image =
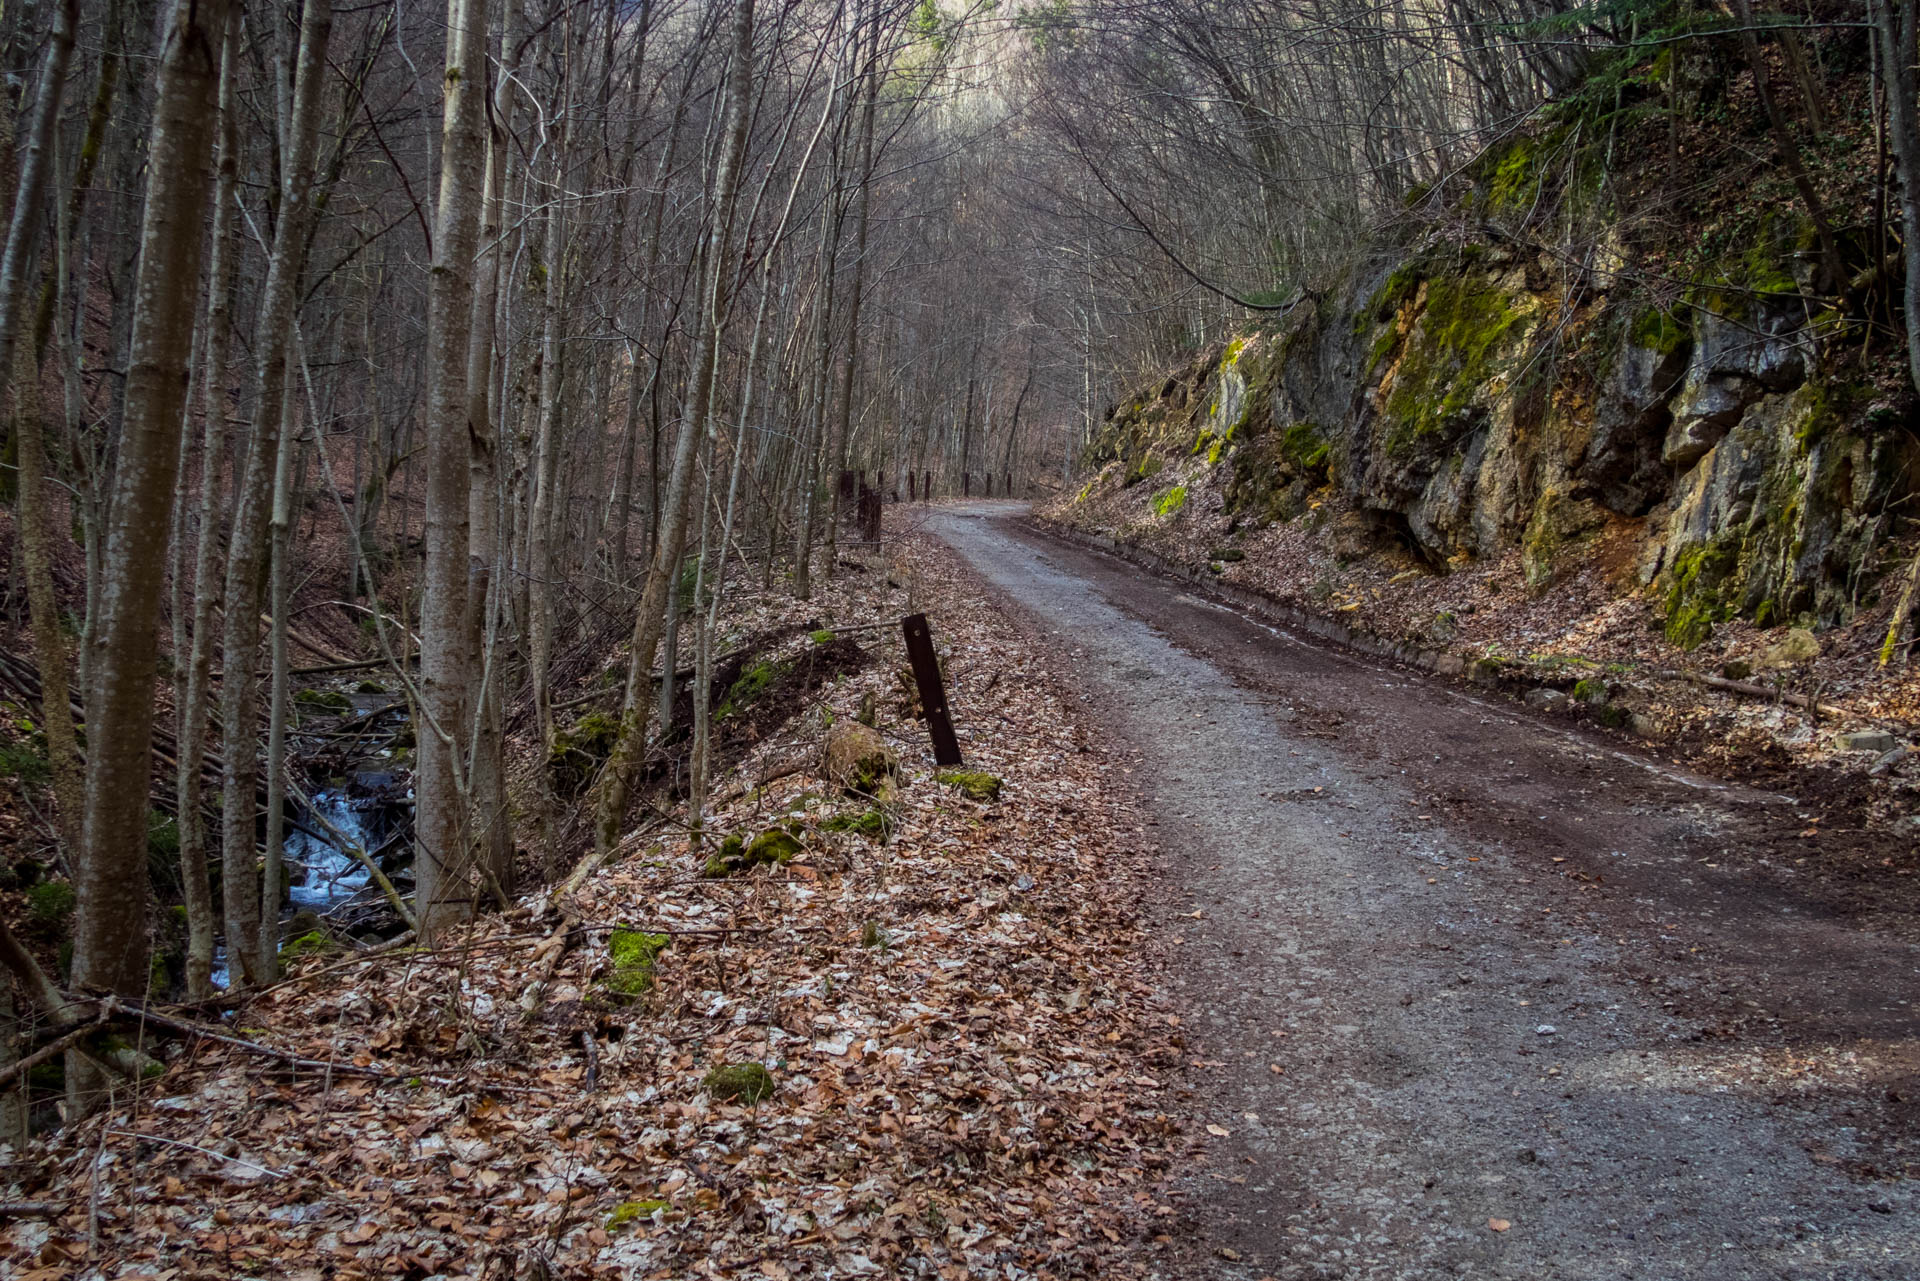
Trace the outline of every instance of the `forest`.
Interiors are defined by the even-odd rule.
[[[1498,688],[1601,732],[1709,742],[1727,768],[1859,746],[1907,800],[1854,800],[1876,842],[1908,810],[1920,522],[1920,50],[1911,0],[466,0],[17,0],[1,9],[0,506],[7,560],[0,633],[0,1243],[27,1276],[1149,1275],[1180,1160],[1169,1079],[1190,1053],[1143,957],[1147,827],[1053,666],[1074,652],[1010,625],[950,557],[952,514],[1029,503],[1043,526],[1338,625],[1339,639]],[[909,1063],[951,1031],[984,1102],[916,1148],[931,1102],[875,1103],[914,1016]],[[907,664],[899,620],[930,617],[971,773],[927,754],[937,697]],[[1664,702],[1679,687],[1775,708],[1774,747]],[[839,967],[923,966],[832,1033]],[[618,1171],[615,1134],[681,1124],[684,1163]],[[357,1154],[355,1106],[373,1147],[441,1144],[431,1187]],[[1019,927],[1054,976],[979,960],[966,932]],[[868,1174],[834,1144],[862,1114],[901,1117]],[[471,1208],[500,1179],[524,1179],[527,1233]],[[975,919],[941,870],[1034,897]],[[776,1051],[781,1026],[844,1066],[805,1079]],[[803,1214],[780,1161],[845,1194]],[[249,1137],[272,1104],[274,1132],[312,1128],[300,1158]],[[795,1072],[790,1133],[771,1120],[772,1069]],[[295,1184],[314,1190],[312,1220],[281,1213]],[[1033,1102],[1081,1080],[1093,1101]]]

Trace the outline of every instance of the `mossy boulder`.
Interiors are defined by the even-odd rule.
[[[345,694],[333,690],[304,689],[294,692],[293,701],[299,706],[338,714],[352,709],[351,699]]]
[[[772,1075],[763,1064],[754,1062],[719,1066],[709,1071],[703,1079],[703,1085],[709,1095],[717,1101],[755,1104],[771,1096],[776,1088]]]
[[[607,949],[610,965],[600,984],[604,990],[617,998],[632,999],[644,993],[653,985],[657,957],[672,943],[669,935],[637,930],[616,929],[609,936]]]
[[[827,732],[824,749],[824,772],[829,781],[854,791],[873,795],[883,781],[896,776],[898,768],[898,756],[885,742],[876,730],[856,720],[841,720],[834,723]]]
[[[804,846],[794,833],[781,828],[773,828],[760,833],[749,840],[738,834],[729,835],[722,843],[718,851],[709,858],[703,869],[703,875],[709,878],[721,878],[761,865],[782,865],[790,862],[804,850]]]
[[[570,727],[556,730],[549,752],[547,766],[549,779],[556,795],[569,798],[577,797],[584,793],[608,758],[619,734],[619,719],[610,713],[594,712],[586,715]]]
[[[1000,798],[1003,782],[1000,777],[979,771],[947,770],[936,773],[936,782],[954,788],[970,799],[983,802],[994,802]]]
[[[288,938],[281,944],[279,954],[283,962],[305,957],[326,955],[340,951],[340,945],[323,929],[313,929]]]

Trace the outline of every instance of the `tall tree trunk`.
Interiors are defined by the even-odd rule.
[[[477,701],[471,720],[472,844],[493,885],[510,894],[513,880],[514,828],[505,790],[503,690],[498,633],[502,523],[500,518],[502,433],[494,392],[497,377],[494,347],[498,309],[505,170],[509,162],[520,9],[518,0],[506,0],[501,35],[501,60],[506,64],[496,86],[487,142],[482,222],[474,285],[467,362],[468,428],[470,443],[468,486],[469,552],[467,639],[470,654],[481,666]]]
[[[485,96],[486,9],[483,0],[449,0],[440,184],[428,300],[425,595],[421,618],[422,696],[427,723],[419,737],[419,766],[416,776],[416,907],[421,937],[427,941],[470,916],[474,902],[472,854],[468,838],[469,801],[462,758],[467,742],[468,690],[474,676],[469,626],[471,418],[468,381],[474,297],[474,260],[478,249],[486,181]]]
[[[701,436],[705,435],[724,311],[721,296],[728,269],[734,199],[744,154],[752,70],[753,0],[735,0],[726,110],[725,138],[710,192],[703,308],[689,375],[688,411],[676,447],[659,539],[635,620],[619,733],[595,790],[595,849],[604,856],[616,845],[645,751],[651,696],[651,675],[661,638],[667,601],[683,552],[694,461]]]
[[[839,473],[848,467],[851,415],[861,333],[860,321],[865,279],[865,260],[867,251],[875,117],[881,82],[877,73],[869,72],[860,128],[857,209],[855,217],[854,258],[848,310],[847,344],[841,373],[838,408],[828,455],[832,510],[826,533],[826,566],[828,578],[833,576],[837,558],[837,531],[841,519]],[[879,33],[876,29],[873,42],[878,45]]]
[[[216,929],[206,853],[206,825],[201,816],[202,779],[201,756],[207,729],[215,612],[222,583],[216,570],[224,544],[221,535],[220,507],[227,400],[227,367],[230,332],[229,296],[233,277],[238,140],[234,108],[238,21],[230,13],[223,47],[219,99],[219,143],[204,344],[202,466],[198,513],[199,531],[194,562],[191,647],[177,719],[178,769],[176,786],[181,868],[188,922],[186,977],[189,1000],[200,1000],[212,995],[211,974]]]
[[[1753,28],[1753,16],[1750,0],[1730,0],[1741,27],[1740,39],[1753,76],[1756,92],[1765,113],[1780,157],[1806,208],[1821,249],[1821,270],[1815,287],[1818,292],[1838,291],[1845,285],[1844,266],[1824,205],[1806,169],[1788,123],[1771,89],[1767,64]]]
[[[1872,0],[1873,17],[1880,44],[1880,63],[1885,75],[1888,141],[1901,187],[1900,212],[1905,265],[1904,308],[1910,379],[1920,389],[1920,122],[1916,100],[1916,0]]]
[[[174,0],[164,28],[149,156],[148,184],[133,302],[133,322],[118,461],[105,526],[99,614],[90,635],[87,783],[74,936],[73,982],[82,987],[142,995],[148,979],[146,825],[158,613],[166,548],[153,532],[169,526],[208,204],[220,58],[228,11],[226,0]]]
[[[220,709],[224,752],[222,811],[223,891],[231,988],[251,987],[259,983],[261,887],[256,874],[257,688],[259,630],[269,517],[283,424],[284,392],[309,220],[312,216],[311,182],[332,17],[329,0],[306,0],[302,17],[297,76],[288,123],[279,215],[258,310],[255,423],[238,500],[226,572]]]

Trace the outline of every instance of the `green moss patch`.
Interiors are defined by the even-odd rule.
[[[608,1231],[617,1231],[629,1227],[641,1220],[650,1218],[657,1212],[670,1208],[670,1203],[664,1200],[654,1199],[619,1203],[608,1215],[604,1225]]]
[[[828,831],[852,832],[878,840],[884,840],[890,832],[891,822],[883,809],[876,807],[857,814],[845,814],[834,816],[821,826]]]
[[[336,713],[350,710],[352,706],[351,700],[346,694],[332,690],[302,689],[294,693],[293,700],[297,705]]]
[[[1676,557],[1669,572],[1665,604],[1665,636],[1670,642],[1690,650],[1702,644],[1711,634],[1714,625],[1733,616],[1733,607],[1724,597],[1722,586],[1739,565],[1737,540],[1725,539],[1688,548]]]
[[[1155,498],[1153,508],[1156,514],[1162,517],[1167,517],[1179,511],[1185,504],[1187,497],[1187,490],[1185,486],[1174,486]]]
[[[766,693],[789,668],[792,664],[769,661],[762,661],[745,669],[729,688],[725,698],[716,712],[716,719],[724,719],[746,708]],[[826,640],[819,639],[823,633],[817,632],[812,634],[816,645],[825,645],[834,638],[831,632],[824,633]]]
[[[617,929],[610,934],[607,946],[611,966],[602,982],[602,988],[616,996],[630,998],[639,996],[652,987],[657,956],[672,943],[669,935],[636,930]]]
[[[28,915],[35,925],[52,928],[63,927],[71,917],[76,907],[77,897],[72,885],[64,881],[48,881],[32,886],[27,892]]]
[[[1670,311],[1653,306],[1640,314],[1629,327],[1628,336],[1633,345],[1653,351],[1662,356],[1669,356],[1691,341],[1691,326],[1687,309],[1683,307]]]
[[[1429,280],[1424,309],[1403,350],[1385,406],[1392,423],[1386,444],[1392,450],[1428,437],[1448,437],[1499,370],[1499,354],[1526,319],[1506,293],[1479,272],[1437,276]]]
[[[776,1088],[772,1075],[763,1064],[755,1062],[720,1066],[709,1071],[703,1079],[703,1084],[708,1094],[717,1101],[755,1104],[771,1096]]]
[[[936,782],[953,787],[971,799],[984,802],[998,801],[1004,781],[999,777],[985,772],[955,770],[947,770],[936,773]]]

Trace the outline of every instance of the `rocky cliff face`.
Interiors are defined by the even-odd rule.
[[[1529,588],[1546,591],[1573,561],[1608,549],[1617,591],[1648,593],[1671,641],[1692,648],[1727,618],[1828,627],[1872,600],[1894,543],[1920,515],[1920,444],[1906,403],[1878,397],[1860,374],[1833,373],[1847,331],[1804,301],[1791,243],[1751,256],[1742,279],[1656,307],[1603,292],[1594,275],[1542,252],[1499,242],[1430,247],[1243,335],[1114,408],[1093,445],[1094,462],[1109,465],[1077,498],[1084,509],[1138,485],[1152,496],[1135,523],[1175,522],[1193,494],[1217,491],[1222,535],[1279,522],[1308,521],[1344,560],[1396,550],[1415,554],[1434,571],[1520,550]]]

